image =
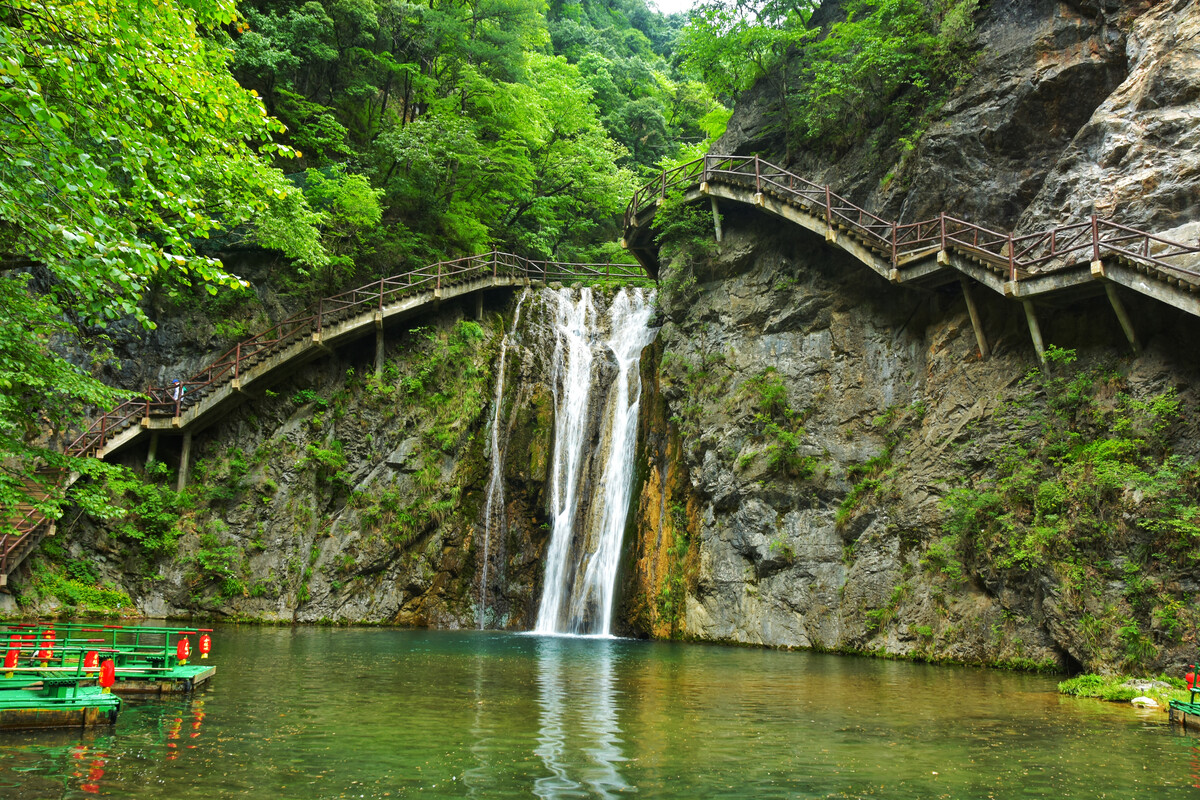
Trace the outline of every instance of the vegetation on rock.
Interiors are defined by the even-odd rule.
[[[1134,395],[1122,371],[1101,365],[1077,370],[1075,352],[1051,347],[1048,367],[1027,374],[1018,393],[989,424],[1007,433],[994,449],[964,451],[965,480],[945,498],[945,534],[936,562],[944,572],[959,570],[946,548],[952,545],[965,565],[987,582],[1020,581],[1024,575],[1046,575],[1052,579],[1060,602],[1074,610],[1076,657],[1086,667],[1118,662],[1140,672],[1156,664],[1160,650],[1176,647],[1195,634],[1198,610],[1178,589],[1178,579],[1193,574],[1200,559],[1200,466],[1171,452],[1172,431],[1180,416],[1180,403],[1172,390],[1146,396]],[[1113,598],[1105,586],[1123,585],[1119,598]]]
[[[814,24],[813,13],[819,3],[809,1],[765,0],[754,3],[720,0],[704,5],[684,29],[679,48],[681,61],[707,81],[721,98],[730,98],[762,80],[776,101],[774,125],[784,133],[788,146],[836,153],[872,135],[887,146],[913,136],[944,101],[950,91],[969,74],[974,47],[973,17],[979,0],[849,0],[835,5],[835,19],[822,25]]]

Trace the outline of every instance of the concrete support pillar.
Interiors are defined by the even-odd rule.
[[[480,322],[483,320],[484,310],[484,292],[481,290],[475,293],[475,320]]]
[[[971,291],[969,281],[965,278],[960,278],[960,282],[977,342],[981,358],[985,359],[989,357],[990,351],[983,329],[979,313]]]
[[[192,433],[189,431],[184,434],[177,481],[177,492],[182,492],[186,486],[187,482],[187,478],[190,466],[190,457],[192,445]]]
[[[377,325],[376,330],[376,342],[374,368],[376,378],[381,377],[383,371],[385,356],[385,337],[382,325]]]
[[[1044,365],[1046,363],[1045,350],[1042,336],[1033,306],[1032,302],[1028,300],[1022,301],[1027,322],[1038,358],[1040,363]]]
[[[156,431],[152,433],[149,444],[146,462],[148,464],[156,460],[157,449],[159,441],[159,433]]]
[[[1105,290],[1110,302],[1119,320],[1128,341],[1135,355],[1141,354],[1141,348],[1131,320],[1117,292],[1115,284],[1106,281]]]
[[[718,202],[716,197],[710,195],[710,201],[714,227],[715,241],[719,243],[722,241],[723,235],[720,218]]]

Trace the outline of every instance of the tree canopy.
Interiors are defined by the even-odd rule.
[[[974,47],[973,15],[979,0],[849,0],[834,4],[822,27],[814,23],[815,0],[710,0],[693,13],[679,40],[678,57],[684,69],[702,78],[720,98],[729,101],[760,80],[764,80],[775,112],[774,124],[784,133],[788,146],[830,152],[841,151],[875,132],[891,143],[913,135],[969,71]]]
[[[292,266],[289,290],[301,300],[413,263],[499,246],[532,257],[597,260],[615,257],[620,211],[637,179],[695,148],[723,124],[724,112],[702,80],[683,78],[668,59],[683,18],[666,18],[636,0],[332,0],[247,0],[238,11],[233,0],[13,0],[0,3],[0,305],[8,324],[0,333],[0,506],[21,497],[34,464],[44,463],[96,471],[101,465],[67,460],[45,442],[60,440],[88,413],[120,398],[91,375],[107,359],[106,332],[136,322],[152,327],[140,301],[150,288],[175,297],[245,285],[220,261],[223,250],[247,244],[279,250]],[[70,362],[56,354],[66,338],[94,349],[92,364]]]
[[[240,283],[215,257],[198,253],[197,242],[220,230],[240,231],[305,263],[319,264],[328,259],[318,235],[317,216],[271,160],[291,155],[290,148],[272,141],[283,127],[267,114],[259,98],[239,86],[227,69],[230,54],[213,35],[240,24],[231,0],[156,0],[152,2],[67,2],[63,0],[15,0],[0,5],[0,236],[0,405],[0,503],[8,505],[25,491],[20,482],[34,462],[64,463],[59,453],[33,445],[47,429],[60,431],[78,419],[84,408],[112,403],[115,393],[54,351],[55,339],[82,331],[96,339],[110,321],[130,317],[150,325],[138,303],[153,281],[170,288],[197,281],[211,287]]]

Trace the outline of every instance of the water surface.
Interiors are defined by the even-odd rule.
[[[635,794],[641,798],[1177,798],[1200,796],[1200,740],[1171,731],[1163,715],[1056,695],[1053,678],[845,657],[724,647],[467,632],[460,633],[371,629],[224,627],[213,636],[217,677],[193,697],[128,702],[116,727],[92,733],[0,734],[0,797],[10,800],[89,797],[156,798],[612,797]]]

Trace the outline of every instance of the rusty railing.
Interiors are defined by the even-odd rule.
[[[841,228],[890,259],[892,267],[939,250],[957,249],[1004,270],[1009,280],[1018,281],[1114,254],[1173,276],[1185,275],[1200,279],[1200,271],[1169,261],[1176,257],[1200,253],[1200,245],[1183,244],[1093,215],[1085,221],[1066,224],[1043,232],[1020,235],[998,231],[944,213],[933,219],[903,224],[882,219],[833,192],[829,186],[817,184],[755,156],[709,155],[666,171],[634,192],[624,216],[626,232],[641,225],[642,214],[654,207],[674,189],[691,189],[703,182],[714,182],[754,189],[756,195],[772,194],[824,221],[831,228]]]

